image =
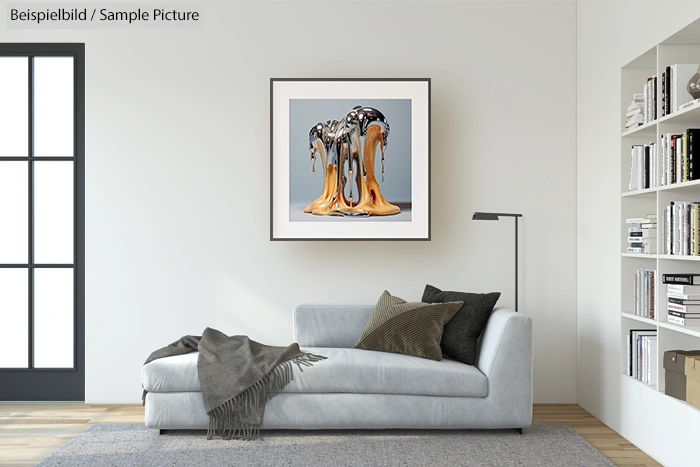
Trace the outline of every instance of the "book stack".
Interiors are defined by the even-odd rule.
[[[634,283],[634,299],[635,315],[647,318],[655,319],[656,302],[655,298],[656,284],[656,270],[652,269],[640,269],[636,271]]]
[[[630,253],[656,254],[657,250],[657,214],[649,214],[643,218],[628,218],[626,221],[628,228],[628,245],[627,252]]]
[[[628,364],[627,375],[649,385],[656,385],[658,378],[657,350],[658,346],[657,337],[657,330],[652,330],[632,329],[627,336]]]
[[[700,135],[700,129],[695,128],[691,128],[681,133],[672,133],[662,134],[660,142],[661,162],[661,185],[667,185],[700,179],[700,171],[696,165],[695,156],[700,150],[700,146],[695,147],[695,143],[699,141]]]
[[[630,179],[628,187],[629,191],[633,191],[643,189],[656,187],[658,178],[657,173],[657,155],[656,144],[652,142],[645,145],[633,145],[631,153],[630,174]]]
[[[627,109],[626,116],[625,128],[628,129],[644,124],[644,111],[645,105],[644,94],[634,94],[633,99]]]
[[[681,255],[700,256],[700,202],[682,201],[675,201],[663,209],[663,225],[661,235],[661,244],[664,254],[673,255]]]
[[[665,116],[682,109],[696,100],[693,97],[687,90],[687,85],[690,80],[698,71],[700,65],[696,64],[674,64],[676,65],[667,66],[664,73],[662,73],[661,96],[661,115]]]
[[[676,274],[663,274],[663,283],[667,285],[668,308],[668,322],[682,326],[700,326],[700,274],[678,273]]]

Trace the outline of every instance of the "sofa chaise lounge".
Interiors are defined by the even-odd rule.
[[[406,355],[353,349],[375,306],[335,305],[300,305],[294,311],[294,339],[303,349],[329,358],[301,371],[295,367],[294,378],[283,391],[267,403],[261,429],[522,429],[532,425],[532,322],[527,315],[498,307],[491,315],[480,340],[476,366],[471,366],[445,357],[441,362]],[[197,370],[198,352],[156,360],[144,366],[142,372],[143,388],[148,391],[145,401],[145,424],[150,429],[207,429],[210,420],[205,411]]]

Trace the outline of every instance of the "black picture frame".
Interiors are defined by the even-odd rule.
[[[418,241],[431,241],[431,183],[430,179],[431,149],[431,78],[270,78],[270,241],[277,241]],[[276,86],[280,83],[296,83],[312,85],[316,83],[332,83],[342,86],[344,82],[350,85],[361,83],[390,85],[395,82],[399,86],[404,83],[411,83],[424,86],[424,114],[420,117],[425,120],[424,128],[426,141],[424,154],[419,155],[425,158],[424,171],[420,176],[425,178],[424,192],[419,195],[424,197],[420,214],[420,226],[415,229],[420,230],[420,234],[384,235],[331,235],[288,235],[277,228],[281,222],[282,210],[290,207],[276,203],[275,196],[285,189],[280,186],[276,186],[281,177],[276,174],[276,165],[280,157],[289,157],[289,153],[285,154],[277,154],[275,146],[279,135],[276,134],[275,121],[278,113],[288,109],[276,108],[275,103],[276,97]],[[414,210],[411,222],[418,222]],[[412,153],[411,158],[416,157],[416,153]]]

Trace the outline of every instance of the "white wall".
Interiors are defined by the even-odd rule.
[[[578,211],[577,246],[578,397],[579,404],[665,465],[684,467],[700,465],[700,460],[695,452],[700,434],[700,417],[697,412],[665,397],[642,388],[647,396],[642,395],[620,377],[620,245],[619,241],[620,203],[620,68],[700,16],[700,2],[688,0],[577,0],[577,49],[578,75],[577,118],[578,123],[577,148],[577,201]]]
[[[186,334],[198,334],[208,326],[280,346],[291,341],[291,309],[301,302],[374,303],[384,289],[410,300],[419,300],[425,284],[468,291],[503,291],[501,304],[512,305],[512,222],[471,222],[473,210],[521,212],[521,308],[534,319],[536,402],[576,402],[575,225],[575,2],[518,2],[289,2],[215,3],[204,30],[25,31],[0,29],[2,41],[86,42],[86,401],[122,404],[140,400],[140,367],[151,351]],[[269,242],[269,81],[270,77],[432,77],[432,242]],[[345,35],[355,40],[338,48]]]

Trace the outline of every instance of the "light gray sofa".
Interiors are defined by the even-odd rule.
[[[301,371],[295,367],[294,380],[267,404],[262,429],[374,429],[407,428],[415,429],[516,428],[521,429],[532,425],[532,325],[529,316],[502,308],[495,309],[480,340],[480,348],[476,367],[445,358],[441,362],[415,357],[353,348],[375,306],[301,305],[294,310],[294,339],[303,349],[329,358]],[[158,429],[207,429],[209,422],[204,406],[197,373],[197,352],[153,361],[142,368],[143,387],[148,391],[145,401],[146,427]]]

